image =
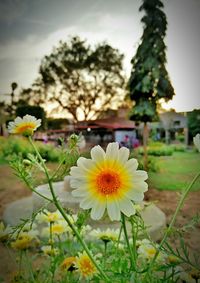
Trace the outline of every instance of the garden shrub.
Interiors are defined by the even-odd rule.
[[[173,144],[175,145],[171,145],[171,146],[175,152],[185,152],[186,150],[186,146],[182,144]]]
[[[185,136],[181,134],[180,133],[177,137],[177,140],[180,142],[184,142],[185,138]]]
[[[173,147],[163,144],[165,143],[157,142],[152,142],[148,145],[147,149],[148,155],[157,156],[168,156],[172,155],[174,150]],[[138,154],[142,155],[143,153],[143,147],[139,147],[137,150]]]
[[[18,155],[20,154],[23,158],[27,158],[29,153],[33,154],[34,152],[27,139],[20,137],[12,137],[14,136],[7,138],[0,137],[0,157],[1,159],[6,161],[11,155]],[[42,156],[46,161],[57,162],[59,159],[59,149],[56,148],[52,145],[48,144],[44,144],[40,142],[37,142],[37,145],[40,151]]]
[[[150,172],[155,172],[155,173],[160,171],[160,169],[157,161],[155,157],[150,156],[148,157],[147,170]],[[143,170],[144,170],[143,159],[140,159],[138,160],[139,164],[138,169]]]

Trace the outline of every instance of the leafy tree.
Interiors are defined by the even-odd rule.
[[[192,141],[193,137],[197,134],[200,133],[200,109],[196,109],[192,111],[187,113],[188,122],[189,136],[190,141]]]
[[[93,50],[86,42],[78,37],[74,37],[68,42],[60,42],[59,46],[53,49],[53,51],[49,56],[45,56],[42,61],[40,66],[39,73],[40,75],[32,90],[35,99],[39,96],[42,101],[46,103],[49,101],[56,103],[57,107],[61,111],[66,109],[77,122],[80,118],[81,113],[84,120],[95,118],[100,115],[102,111],[109,109],[112,105],[116,106],[123,98],[125,93],[124,88],[125,81],[122,66],[123,55],[116,49],[105,43],[99,44]],[[41,92],[45,97],[41,97]],[[40,95],[36,95],[39,91]]]
[[[48,118],[47,121],[47,128],[50,129],[61,129],[67,127],[65,126],[70,124],[69,123],[68,119],[62,118],[56,118],[58,119],[52,118]]]
[[[174,94],[174,90],[171,84],[168,73],[166,69],[166,46],[164,42],[164,38],[166,34],[167,25],[166,14],[162,11],[163,3],[159,0],[144,0],[139,10],[145,13],[141,20],[144,26],[143,34],[135,56],[132,59],[132,69],[129,83],[130,97],[135,103],[131,111],[130,116],[132,120],[144,122],[143,142],[145,155],[145,162],[147,165],[147,153],[146,149],[147,139],[147,122],[151,122],[157,118],[157,111],[161,98],[166,101],[171,100]]]
[[[7,117],[6,107],[5,102],[1,101],[0,102],[0,135],[4,135],[5,127],[5,125]]]
[[[11,93],[9,94],[5,94],[11,96],[11,100],[10,103],[6,104],[5,105],[5,110],[10,118],[14,118],[13,117],[15,113],[16,107],[16,99],[15,90],[17,89],[18,85],[16,82],[12,82],[11,85]]]

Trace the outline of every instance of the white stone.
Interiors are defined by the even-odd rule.
[[[54,204],[50,203],[34,192],[31,197],[27,197],[16,201],[8,205],[5,210],[3,217],[5,223],[13,225],[19,224],[20,219],[24,219],[30,217],[32,213],[38,210],[42,207],[46,207],[48,210],[53,211],[56,209]],[[152,239],[156,241],[162,237],[163,231],[166,226],[166,217],[164,213],[156,206],[152,203],[144,206],[144,208],[141,212],[142,217],[147,228],[147,230]],[[54,190],[57,197],[61,203],[63,207],[67,209],[71,209],[74,213],[78,212],[79,208],[79,199],[72,196],[71,191],[72,190],[69,184],[69,178],[65,178],[65,182],[59,182],[53,183]],[[120,224],[119,222],[112,222],[106,217],[105,219],[97,221],[89,220],[89,224],[93,227],[103,229],[110,227],[111,228],[118,228]],[[41,194],[51,199],[52,199],[50,190],[48,185],[46,184],[37,187],[36,190]],[[132,228],[128,225],[128,231]]]
[[[6,224],[10,224],[12,226],[18,225],[22,219],[26,219],[30,217],[32,215],[33,211],[33,200],[32,196],[28,196],[30,197],[25,197],[15,201],[7,205],[4,211],[3,216],[3,220]]]

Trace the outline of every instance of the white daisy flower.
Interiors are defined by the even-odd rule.
[[[72,195],[81,199],[80,203],[80,207],[84,209],[91,209],[91,218],[97,220],[102,217],[106,209],[111,220],[120,220],[120,212],[124,213],[128,217],[136,213],[132,201],[139,202],[143,200],[144,194],[147,190],[148,186],[145,181],[148,177],[146,171],[137,170],[138,164],[137,160],[132,158],[128,160],[130,152],[127,148],[123,147],[119,148],[119,144],[115,142],[112,143],[109,143],[105,151],[99,146],[95,146],[91,151],[91,159],[87,159],[83,157],[80,157],[77,162],[77,166],[72,167],[70,172],[71,178],[70,184],[75,190],[72,191]]]
[[[140,241],[137,241],[137,245],[139,245],[138,250],[137,248],[138,257],[145,260],[149,260],[153,258],[155,255],[157,251],[158,247],[158,245],[156,244],[153,245],[148,239],[144,239]],[[159,254],[157,258],[158,261],[164,261],[166,257],[162,252],[159,252]]]
[[[40,128],[41,123],[41,119],[37,119],[33,116],[27,114],[22,118],[18,117],[13,121],[15,122],[9,122],[8,127],[8,129],[9,133],[14,134],[21,134],[27,136],[33,135],[33,133],[39,126]]]
[[[119,236],[119,234],[120,230],[118,229],[112,229],[108,228],[105,230],[101,230],[98,228],[96,229],[92,231],[91,231],[90,235],[95,238],[98,239],[102,240],[103,241],[108,242],[112,241],[115,242],[118,240]]]

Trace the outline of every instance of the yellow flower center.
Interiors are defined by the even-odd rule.
[[[99,173],[96,179],[97,190],[102,194],[105,195],[111,195],[117,192],[118,190],[121,186],[121,180],[119,174],[115,172],[111,171],[104,171]]]
[[[19,134],[23,133],[27,131],[34,131],[35,127],[36,127],[35,123],[28,123],[17,127],[16,129],[16,133],[20,133]]]
[[[75,268],[76,258],[74,257],[69,257],[67,258],[62,262],[61,267],[62,270],[68,270],[66,271],[70,270],[73,271]]]
[[[151,247],[153,248],[149,248],[147,251],[147,252],[149,256],[154,256],[156,252],[155,248]]]
[[[59,234],[64,233],[65,229],[64,229],[63,225],[58,224],[54,224],[53,226],[52,224],[52,233]]]
[[[31,245],[32,238],[28,235],[22,235],[24,236],[20,236],[16,241],[11,243],[12,248],[21,250],[24,249],[29,248]]]
[[[92,262],[91,262],[89,258],[85,258],[81,259],[80,265],[80,269],[82,273],[83,276],[85,277],[89,276],[97,271],[96,270],[96,269]]]

